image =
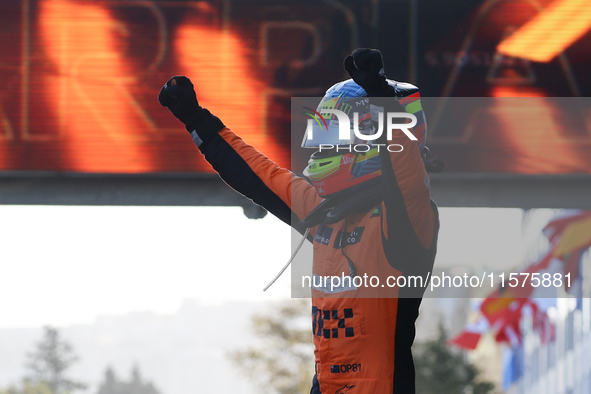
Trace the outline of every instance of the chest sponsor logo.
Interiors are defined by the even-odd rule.
[[[325,224],[320,224],[317,231],[315,236],[314,239],[315,242],[318,242],[324,245],[329,245],[330,239],[332,235],[333,229],[324,225]]]
[[[331,365],[331,373],[341,373],[356,372],[361,371],[361,363],[358,363],[354,364],[349,364]]]
[[[335,239],[334,248],[339,249],[344,247],[348,245],[353,245],[359,243],[362,237],[365,227],[356,227],[353,231],[349,232],[343,232],[339,231]]]

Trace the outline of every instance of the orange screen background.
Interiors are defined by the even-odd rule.
[[[173,75],[187,75],[193,80],[201,104],[209,109],[246,140],[283,166],[290,167],[290,144],[302,137],[289,136],[289,98],[293,96],[321,96],[327,87],[347,77],[342,68],[342,58],[356,46],[379,44],[370,37],[389,27],[363,15],[375,12],[368,5],[348,10],[317,2],[292,3],[222,2],[143,2],[55,0],[4,0],[0,6],[0,171],[62,171],[99,173],[212,172],[181,125],[156,99],[161,86]],[[446,28],[444,34],[430,32],[433,26],[419,25],[420,36],[433,38],[418,42],[415,64],[399,70],[396,55],[384,44],[384,57],[395,69],[388,75],[394,79],[414,78],[424,94],[475,95],[498,97],[518,94],[536,96],[556,95],[551,73],[537,70],[535,79],[521,62],[488,64],[481,70],[485,52],[493,60],[497,45],[507,36],[507,26],[514,30],[531,20],[540,11],[522,7],[522,12],[497,1],[482,30],[476,27],[469,62],[479,62],[462,68],[450,87],[456,57],[447,55],[460,52],[471,23],[477,19],[482,2],[473,2],[472,8],[454,28]],[[571,131],[577,143],[570,141],[571,136],[552,127],[538,132],[531,126],[523,134],[515,133],[519,126],[508,125],[499,136],[478,137],[472,142],[433,128],[431,149],[448,162],[448,171],[538,173],[590,172],[591,158],[570,151],[591,148],[591,138],[588,129]],[[524,149],[528,158],[547,154],[548,149],[530,142],[541,136],[561,145],[558,154],[568,163],[521,165]],[[574,70],[589,57],[587,30],[574,37]],[[493,141],[502,141],[503,162],[496,162]],[[579,93],[585,94],[586,80],[581,79]],[[477,149],[490,149],[485,161]],[[565,83],[564,95],[570,95],[572,86]],[[496,119],[500,125],[508,120]]]

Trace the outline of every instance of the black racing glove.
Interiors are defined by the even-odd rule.
[[[173,115],[183,123],[189,133],[196,131],[203,142],[208,141],[213,135],[226,126],[206,109],[202,108],[199,104],[194,90],[194,86],[188,77],[182,76],[174,76],[168,80],[159,93],[158,98],[161,105],[166,107],[171,111]]]
[[[204,109],[198,103],[192,82],[186,76],[174,76],[168,80],[159,93],[158,99],[161,105],[167,107],[175,117],[179,119],[183,124],[187,125],[192,123],[203,114]]]
[[[344,67],[354,81],[364,89],[370,97],[380,97],[393,96],[393,89],[386,80],[383,63],[382,55],[379,50],[366,48],[358,48],[349,56],[344,59]]]

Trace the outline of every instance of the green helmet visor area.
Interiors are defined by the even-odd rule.
[[[311,158],[308,162],[308,166],[304,169],[303,174],[311,180],[316,181],[323,179],[336,172],[339,170],[341,161],[343,155],[341,154],[331,156],[327,157],[315,157],[313,154]]]

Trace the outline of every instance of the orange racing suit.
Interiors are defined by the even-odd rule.
[[[312,309],[316,370],[311,394],[324,394],[405,394],[414,393],[415,379],[411,348],[415,334],[414,326],[423,292],[422,288],[387,288],[367,286],[332,289],[316,285],[312,291]],[[339,275],[349,273],[349,261],[354,262],[358,276],[377,276],[383,285],[388,277],[411,276],[428,280],[434,262],[439,224],[437,207],[430,199],[429,180],[416,141],[412,141],[402,133],[394,133],[391,143],[403,145],[403,152],[389,153],[385,148],[380,151],[382,170],[382,201],[364,212],[352,214],[334,225],[321,224],[311,228],[314,250],[313,276],[318,277]],[[226,183],[287,223],[291,223],[293,213],[302,221],[322,200],[308,181],[279,166],[244,141],[212,115],[190,133],[205,157]],[[418,89],[405,83],[406,88],[399,100],[404,104],[414,103],[413,108],[420,106]]]

